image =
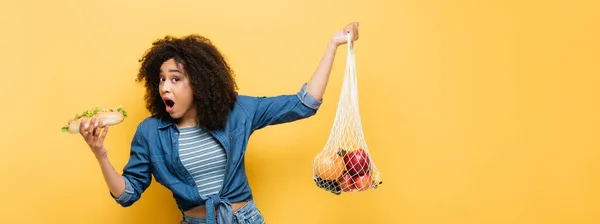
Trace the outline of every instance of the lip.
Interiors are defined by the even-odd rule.
[[[174,107],[174,104],[173,106],[169,106],[166,102],[166,101],[170,101],[174,103],[173,99],[170,97],[164,96],[162,98],[164,106],[165,104],[165,109],[167,113],[171,113],[173,111]]]

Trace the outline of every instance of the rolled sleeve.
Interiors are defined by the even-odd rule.
[[[308,107],[315,110],[318,110],[323,101],[315,99],[307,90],[307,83],[304,83],[301,88],[297,95],[301,102]]]
[[[125,185],[125,189],[123,193],[118,197],[116,197],[110,192],[111,197],[119,204],[124,204],[129,201],[132,197],[134,193],[134,191],[133,187],[131,183],[126,177],[122,176],[123,180],[124,178]]]
[[[273,125],[291,122],[309,117],[315,115],[323,100],[316,100],[307,90],[307,83],[304,83],[299,91],[295,94],[282,95],[271,97],[249,97],[253,102],[254,108],[250,109],[250,111],[254,111],[252,114],[252,129],[257,130],[269,125]]]
[[[140,199],[141,195],[149,186],[152,180],[151,171],[151,165],[149,160],[147,139],[142,132],[143,128],[142,128],[144,121],[138,127],[131,143],[131,148],[129,161],[124,168],[122,176],[125,184],[125,191],[118,197],[114,197],[111,192],[111,195],[119,205],[126,207],[131,205]]]

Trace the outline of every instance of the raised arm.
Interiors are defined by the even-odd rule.
[[[332,66],[338,46],[342,45],[347,43],[347,34],[351,34],[352,41],[358,40],[358,23],[351,23],[340,31],[336,32],[334,36],[330,39],[327,49],[317,68],[308,82],[295,94],[275,96],[276,97],[260,97],[254,98],[252,118],[252,127],[254,130],[262,128],[266,126],[290,122],[306,118],[314,115],[322,103],[322,98],[328,82],[332,68]]]
[[[359,23],[355,22],[349,24],[342,30],[337,32],[330,40],[325,53],[322,58],[317,68],[310,79],[307,84],[307,89],[308,93],[312,95],[316,100],[321,100],[323,96],[326,89],[332,68],[333,63],[338,46],[347,43],[347,34],[351,34],[352,41],[358,40],[359,35],[358,30]]]

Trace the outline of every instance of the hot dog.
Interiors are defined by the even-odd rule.
[[[76,114],[74,118],[68,121],[67,125],[63,126],[62,129],[63,132],[67,132],[73,134],[79,133],[79,130],[81,122],[84,118],[86,121],[84,125],[88,129],[90,120],[94,117],[96,118],[96,126],[102,120],[102,127],[109,125],[116,125],[122,122],[127,117],[127,113],[120,106],[114,109],[106,108],[95,108],[84,112],[80,115]]]

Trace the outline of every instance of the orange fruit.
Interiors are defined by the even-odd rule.
[[[316,158],[314,164],[313,163],[315,173],[318,177],[324,180],[337,180],[341,176],[345,169],[343,158],[334,152],[321,152]]]

